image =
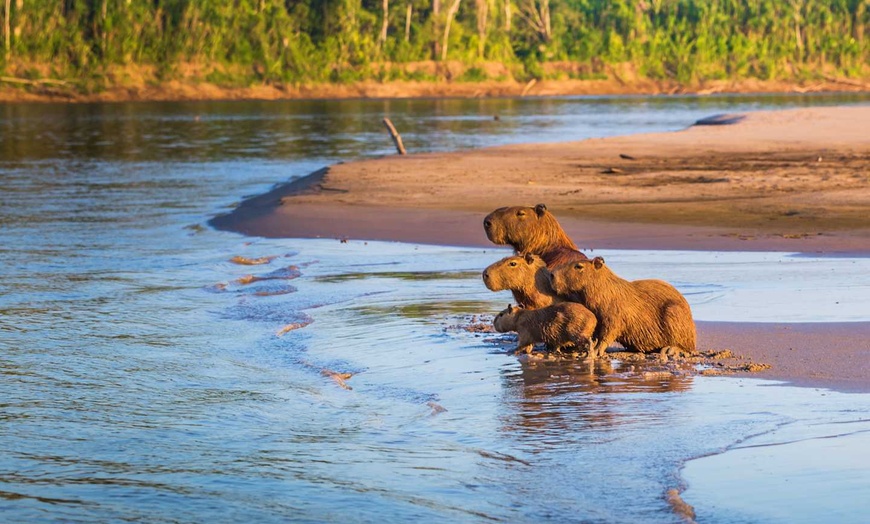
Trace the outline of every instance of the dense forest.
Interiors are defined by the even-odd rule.
[[[689,83],[712,79],[807,79],[828,75],[865,79],[870,68],[870,0],[4,0],[2,73],[8,77],[69,79],[99,87],[109,71],[146,66],[158,80],[192,75],[220,85],[246,85],[257,83],[350,82],[361,80],[450,80],[463,81],[546,78],[603,78],[613,65],[628,66],[639,77]],[[462,75],[454,78],[438,64],[463,63]]]

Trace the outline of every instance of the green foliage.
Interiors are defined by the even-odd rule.
[[[162,78],[185,74],[224,85],[247,85],[253,82],[350,82],[365,79],[425,79],[419,68],[404,70],[402,64],[439,59],[450,0],[441,0],[437,17],[431,0],[389,1],[386,41],[379,38],[384,17],[382,0],[354,0],[27,0],[11,2],[9,17],[11,47],[0,58],[0,68],[9,74],[53,76],[77,80],[95,89],[112,81],[106,73],[120,66],[143,66]],[[870,11],[867,0],[465,0],[460,3],[448,37],[448,58],[469,64],[460,81],[486,80],[485,70],[472,66],[482,60],[507,64],[517,79],[544,78],[544,61],[578,62],[583,76],[600,77],[609,65],[630,64],[640,76],[689,83],[710,79],[811,79],[830,74],[866,77],[870,62]],[[410,27],[405,25],[410,6]]]
[[[488,79],[486,72],[482,69],[478,67],[471,67],[466,70],[458,79],[458,81],[463,82],[479,82],[484,81]]]

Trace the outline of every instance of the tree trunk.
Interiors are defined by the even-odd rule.
[[[803,55],[803,41],[800,28],[801,16],[801,2],[798,0],[793,0],[792,2],[794,25],[794,29],[796,45],[797,61],[800,62]]]
[[[449,7],[446,17],[443,41],[441,52],[441,60],[444,61],[447,59],[449,34],[452,21],[458,10],[461,0],[454,0],[453,4]]]
[[[512,12],[511,11],[511,0],[504,0],[504,18],[505,16],[504,25],[504,29],[506,33],[511,31]]]
[[[11,25],[10,21],[11,15],[11,0],[6,0],[5,3],[4,29],[5,37],[5,60],[8,61],[10,52],[11,44],[11,37],[10,33]]]
[[[478,41],[478,55],[481,59],[484,57],[486,40],[486,32],[489,0],[476,0],[477,4],[477,19]]]
[[[548,43],[552,38],[549,0],[525,0],[519,4],[519,12],[521,17],[526,20],[542,41]]]
[[[541,17],[544,23],[545,33],[545,38],[548,43],[551,40],[552,36],[550,16],[550,0],[541,0]]]
[[[406,11],[405,32],[405,43],[409,42],[410,38],[410,34],[412,15],[412,4],[408,2]]]
[[[109,35],[107,29],[107,20],[108,0],[103,0],[101,8],[101,20],[102,46],[103,60],[107,59],[109,44]]]
[[[433,22],[433,44],[432,49],[433,53],[432,58],[437,60],[441,53],[440,43],[438,41],[438,37],[440,34],[440,0],[433,0],[432,18]]]
[[[381,31],[378,40],[378,46],[380,50],[385,43],[387,36],[388,27],[389,21],[389,0],[382,0],[383,17]]]

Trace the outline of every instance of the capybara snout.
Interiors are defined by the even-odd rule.
[[[510,245],[518,255],[533,254],[543,258],[549,268],[565,261],[586,258],[577,248],[544,204],[538,204],[534,206],[515,206],[498,208],[486,216],[483,222],[483,226],[488,239],[497,245]]]
[[[548,306],[555,302],[555,294],[550,287],[548,278],[549,272],[544,261],[538,256],[527,254],[526,255],[506,257],[490,265],[483,271],[482,276],[485,286],[492,291],[510,290],[518,304],[527,308],[538,308]]]

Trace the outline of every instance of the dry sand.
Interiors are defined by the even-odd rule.
[[[480,223],[486,213],[499,206],[546,203],[581,248],[795,251],[870,255],[870,105],[750,113],[733,125],[693,126],[683,131],[550,144],[518,145],[445,154],[397,156],[335,165],[246,201],[229,214],[212,220],[215,227],[258,236],[355,238],[455,245],[488,245]],[[853,391],[870,391],[870,327],[870,323],[793,325],[698,323],[701,348],[728,348],[774,366],[760,376]]]
[[[382,82],[371,80],[348,83],[279,84],[274,83],[256,84],[244,87],[224,87],[205,81],[206,71],[195,67],[178,79],[167,81],[158,77],[153,67],[138,65],[110,66],[109,85],[105,90],[81,90],[75,87],[76,81],[43,83],[20,78],[0,79],[0,102],[68,102],[73,103],[151,101],[343,99],[448,97],[467,98],[535,96],[667,94],[764,93],[866,92],[870,87],[866,79],[827,78],[802,81],[785,81],[752,79],[704,81],[687,85],[671,81],[658,81],[640,78],[631,70],[611,70],[608,78],[597,80],[554,79],[529,82],[510,80],[489,80],[470,82],[443,80]],[[431,62],[423,65],[429,75],[445,74],[457,79],[467,67],[455,61],[446,64]],[[504,65],[498,64],[493,74],[496,78],[504,73]]]

